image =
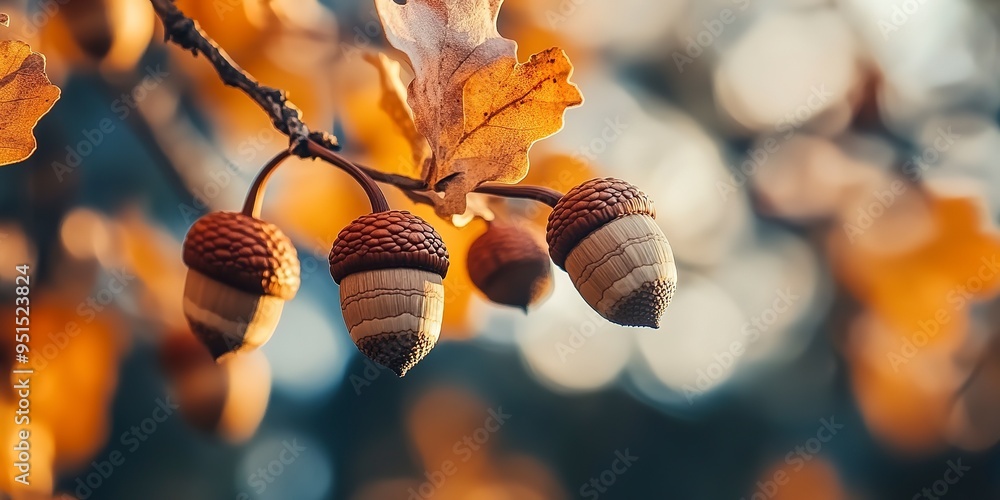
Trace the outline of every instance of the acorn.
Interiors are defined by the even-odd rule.
[[[101,60],[109,53],[114,42],[115,34],[114,26],[111,19],[113,14],[112,9],[117,7],[112,0],[80,0],[66,3],[63,13],[71,34],[74,39],[87,55],[96,60]]]
[[[553,277],[549,255],[540,237],[530,230],[518,225],[490,223],[486,232],[477,238],[469,248],[467,263],[469,275],[474,285],[493,302],[519,308],[527,311],[528,307],[537,304],[549,295],[553,288]]]
[[[343,315],[351,336],[360,351],[373,361],[392,370],[401,377],[429,353],[438,340],[443,320],[444,302],[443,280],[449,267],[449,256],[441,237],[427,222],[409,212],[388,210],[359,217],[341,231],[333,245],[329,258],[331,275],[339,285]]]
[[[550,255],[555,264],[567,271],[576,287],[588,304],[609,321],[625,326],[656,328],[675,291],[677,274],[669,242],[656,224],[653,204],[638,188],[624,181],[612,178],[590,180],[572,189],[557,202],[549,218],[546,236]]]
[[[173,332],[164,336],[159,349],[159,360],[168,384],[169,392],[178,405],[179,413],[188,424],[201,431],[234,443],[244,442],[253,436],[264,417],[271,389],[270,366],[262,351],[257,351],[216,362],[195,337],[188,332]]]
[[[242,213],[230,212],[213,212],[197,220],[188,233],[183,246],[183,261],[189,268],[185,284],[183,308],[189,324],[196,337],[206,346],[216,360],[225,354],[249,351],[261,346],[271,337],[278,323],[284,303],[294,297],[300,285],[300,266],[296,251],[290,239],[276,226]]]

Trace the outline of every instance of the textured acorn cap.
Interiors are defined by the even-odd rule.
[[[553,285],[551,262],[546,248],[534,232],[517,225],[492,223],[487,230],[473,242],[469,249],[467,263],[468,271],[472,281],[491,301],[527,310],[528,306],[538,303],[552,291]]]
[[[588,181],[574,188],[561,198],[549,216],[546,237],[553,262],[558,266],[565,269],[565,261],[571,251],[585,238],[609,222],[626,215],[643,214],[655,219],[655,212],[652,202],[635,186],[627,182],[613,178],[601,178]]]
[[[384,269],[414,269],[428,271],[445,278],[449,265],[449,255],[442,239],[435,229],[421,218],[406,211],[386,211],[365,215],[356,219],[340,232],[331,250],[329,257],[331,275],[338,284],[347,276],[360,272]]]
[[[214,212],[201,217],[189,231],[183,245],[183,261],[190,268],[209,278],[251,294],[273,296],[286,300],[293,298],[300,286],[300,266],[296,251],[291,241],[277,226],[237,212]]]

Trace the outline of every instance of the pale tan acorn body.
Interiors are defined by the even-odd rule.
[[[189,269],[186,278],[183,306],[185,314],[192,325],[198,325],[197,329],[201,332],[218,332],[224,345],[240,346],[244,349],[261,346],[271,337],[279,321],[285,301],[279,297],[255,295],[211,279],[201,273]]]
[[[360,217],[339,234],[330,253],[331,276],[341,285],[341,307],[350,335],[361,352],[374,361],[393,370],[397,375],[402,376],[428,354],[437,343],[443,322],[444,300],[443,280],[448,270],[448,254],[440,237],[431,226],[418,217],[403,211],[386,211]]]
[[[637,301],[647,300],[636,295],[646,293],[655,296],[661,294],[672,295],[676,280],[676,270],[669,244],[660,229],[650,217],[642,215],[633,215],[620,218],[605,225],[580,242],[567,258],[566,269],[583,298],[597,310],[604,311],[611,317],[627,316]]]
[[[360,346],[369,342],[377,336],[386,334],[414,336],[414,342],[425,342],[428,351],[437,341],[441,330],[444,307],[444,289],[442,277],[435,273],[413,269],[383,269],[356,273],[345,277],[341,283],[340,291],[343,316],[353,341]]]
[[[623,181],[609,178],[589,181],[571,190],[556,205],[549,220],[547,235],[551,255],[555,263],[566,270],[586,302],[608,320],[626,326],[658,327],[660,319],[676,290],[677,273],[669,242],[655,223],[652,203],[636,187]]]

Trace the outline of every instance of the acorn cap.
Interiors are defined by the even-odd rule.
[[[286,300],[293,298],[300,286],[300,267],[296,251],[291,241],[277,226],[237,212],[212,212],[200,218],[189,231],[183,245],[183,261],[190,268],[212,279],[252,294],[273,296]]]
[[[365,215],[356,219],[340,232],[331,250],[329,257],[331,275],[338,284],[347,276],[364,271],[405,268],[428,271],[446,277],[449,265],[449,255],[442,239],[435,229],[421,218],[406,211],[387,211]]]
[[[535,233],[518,225],[498,224],[494,223],[489,226],[488,230],[476,239],[469,248],[467,264],[469,274],[472,281],[491,301],[524,309],[542,299],[551,292],[553,285],[551,263],[546,249]]]
[[[565,270],[565,262],[569,254],[584,238],[611,221],[627,215],[642,214],[655,218],[655,212],[652,201],[634,185],[616,178],[592,179],[572,189],[559,200],[549,217],[546,237],[549,247],[549,253],[554,263]]]

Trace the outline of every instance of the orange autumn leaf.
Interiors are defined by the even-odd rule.
[[[436,157],[433,185],[445,191],[445,207],[464,207],[464,195],[484,182],[492,181],[514,183],[522,180],[529,170],[528,151],[534,142],[558,132],[563,127],[563,114],[565,109],[582,103],[582,97],[577,88],[568,81],[573,69],[568,57],[561,49],[553,48],[534,55],[524,64],[519,63],[512,57],[500,59],[472,75],[465,85],[463,93],[464,113],[464,125],[461,136],[451,144],[443,144],[447,152]],[[460,199],[448,199],[460,195]]]
[[[440,0],[412,0],[401,6],[392,0],[377,0],[376,5],[390,43],[408,55],[416,75],[408,90],[408,102],[413,111],[415,126],[428,142],[433,156],[423,178],[436,191],[443,192],[443,197],[434,200],[440,215],[462,214],[466,208],[466,195],[482,183],[490,181],[516,183],[525,177],[529,167],[527,152],[532,144],[562,129],[565,109],[582,103],[582,96],[576,86],[568,81],[574,69],[562,49],[552,48],[532,56],[526,64],[517,62],[515,42],[499,36],[496,26],[501,1],[447,2]]]
[[[45,73],[45,59],[43,55],[31,51],[30,47],[21,41],[0,41],[0,71],[0,166],[18,162],[28,158],[36,148],[36,141],[32,132],[34,127],[40,118],[49,111],[60,95],[60,89],[51,83]]]

